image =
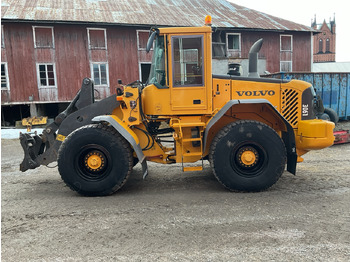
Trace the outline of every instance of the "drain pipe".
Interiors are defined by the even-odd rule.
[[[258,40],[252,45],[252,46],[249,52],[249,72],[248,77],[255,77],[259,78],[260,76],[258,73],[258,54],[261,48],[263,43],[263,39],[262,38]]]

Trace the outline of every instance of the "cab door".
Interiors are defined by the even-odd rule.
[[[171,90],[171,109],[178,112],[174,113],[183,114],[191,114],[198,110],[198,114],[208,109],[208,100],[206,87],[205,66],[204,34],[194,34],[192,35],[170,35],[170,41],[168,42],[169,58],[169,86]]]

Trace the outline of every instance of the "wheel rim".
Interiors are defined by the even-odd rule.
[[[231,151],[231,165],[234,171],[241,176],[248,177],[258,176],[265,167],[266,169],[267,161],[267,154],[265,150],[261,145],[250,142],[246,142],[238,145]]]
[[[111,159],[109,152],[103,147],[95,144],[91,144],[93,145],[88,145],[82,148],[78,154],[76,158],[75,165],[79,175],[83,178],[90,181],[98,181],[103,179],[109,174]]]

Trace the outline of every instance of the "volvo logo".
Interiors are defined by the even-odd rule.
[[[275,95],[275,91],[273,90],[259,90],[257,91],[236,91],[236,93],[240,96],[244,96],[242,95],[247,96],[271,96]]]

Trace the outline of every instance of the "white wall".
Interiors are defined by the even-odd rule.
[[[214,74],[223,75],[227,75],[228,71],[228,64],[231,63],[240,63],[242,67],[243,71],[242,76],[248,76],[249,67],[249,63],[248,59],[213,59],[212,62],[212,73]],[[261,75],[265,74],[266,68],[266,60],[264,59],[259,59],[258,64],[258,71],[260,75]]]

